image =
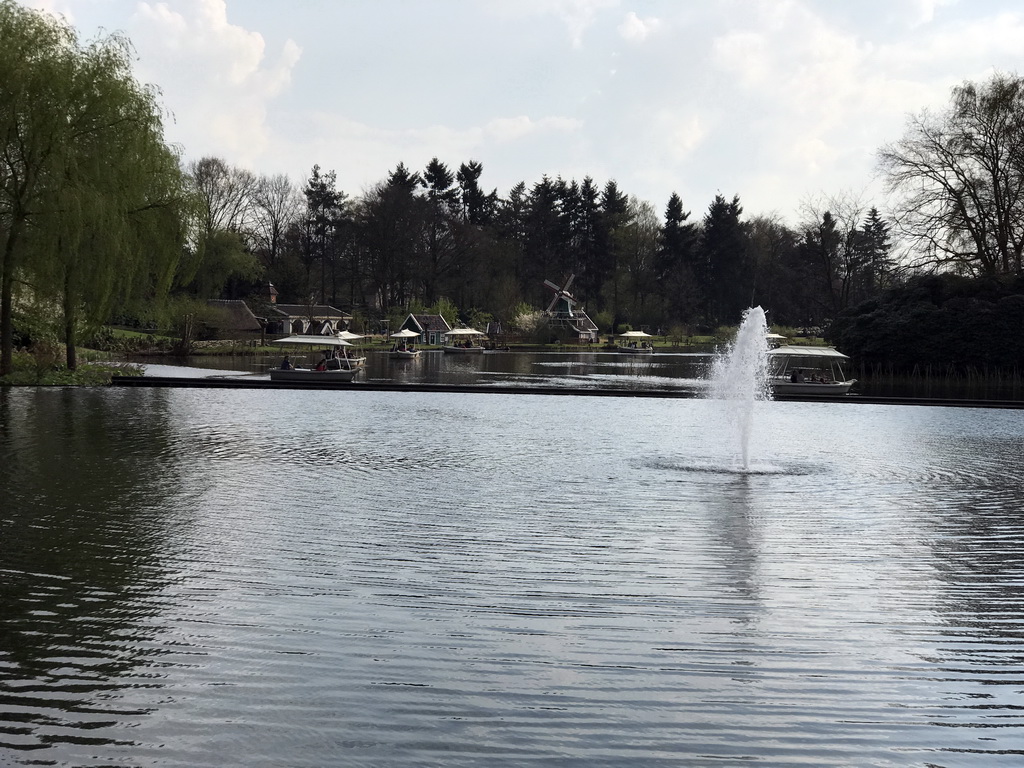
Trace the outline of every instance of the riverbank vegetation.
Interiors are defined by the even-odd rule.
[[[31,351],[21,350],[14,351],[12,355],[12,371],[0,378],[0,385],[29,386],[100,386],[110,384],[113,376],[141,376],[144,370],[141,366],[129,363],[110,361],[103,354],[95,355],[86,349],[75,369],[69,369],[63,359],[64,350],[57,345],[36,344]]]
[[[356,196],[338,188],[336,172],[314,165],[305,181],[253,172],[212,156],[188,162],[164,141],[158,91],[133,79],[129,41],[116,35],[83,44],[65,20],[0,0],[0,375],[9,381],[16,368],[15,350],[60,343],[66,371],[76,371],[82,340],[107,351],[192,350],[209,299],[246,299],[259,315],[270,282],[280,303],[331,305],[351,314],[357,331],[395,327],[408,312],[436,308],[452,322],[480,326],[495,319],[509,336],[531,341],[530,327],[552,298],[545,281],[574,277],[572,293],[605,335],[640,328],[667,340],[712,338],[754,304],[767,308],[770,323],[790,335],[825,334],[863,364],[903,371],[925,366],[1002,368],[1020,364],[1024,190],[1024,79],[1002,74],[954,88],[948,109],[912,116],[903,137],[879,151],[879,163],[895,203],[888,211],[846,192],[807,198],[794,226],[777,214],[746,213],[738,195],[719,195],[696,214],[675,193],[657,205],[631,195],[613,180],[544,178],[503,191],[486,187],[483,163],[469,158],[452,166],[436,157],[419,170],[398,162],[386,177]],[[135,338],[101,330],[110,324],[140,331]]]

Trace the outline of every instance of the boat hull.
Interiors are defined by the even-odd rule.
[[[485,349],[482,347],[465,347],[447,346],[443,346],[444,353],[463,354],[475,354],[482,353]]]
[[[283,369],[276,368],[269,371],[271,381],[295,383],[343,383],[352,382],[359,368],[319,371],[311,369]]]
[[[409,351],[411,350],[397,350],[389,352],[389,357],[392,359],[416,359],[420,354],[420,350]]]
[[[783,395],[825,396],[834,395],[846,395],[857,380],[830,382],[794,382],[787,380],[775,380],[770,383],[774,394]]]
[[[638,348],[626,347],[619,345],[621,346],[617,346],[617,351],[622,353],[633,354],[653,354],[654,351],[653,348]]]

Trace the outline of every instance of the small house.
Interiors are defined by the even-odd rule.
[[[204,324],[207,328],[203,336],[237,339],[254,338],[261,334],[263,327],[261,319],[256,316],[245,302],[241,300],[212,300],[207,300],[207,305],[211,310],[204,319]]]
[[[441,315],[415,314],[409,314],[398,330],[412,330],[420,335],[416,343],[434,345],[442,345],[445,340],[445,334],[453,329]]]

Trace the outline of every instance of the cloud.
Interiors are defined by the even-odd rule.
[[[491,120],[486,124],[484,132],[490,138],[500,143],[516,141],[525,137],[542,133],[570,133],[580,130],[583,125],[582,121],[573,118],[555,117],[548,117],[534,120],[525,115],[511,118],[496,118]]]
[[[658,18],[652,17],[642,19],[637,16],[635,12],[630,12],[619,26],[618,31],[621,37],[626,40],[632,42],[642,42],[650,35],[657,30],[661,23]]]
[[[173,8],[166,2],[140,2],[134,20],[136,46],[140,52],[140,70],[164,86],[165,103],[184,125],[197,133],[183,137],[191,151],[206,154],[227,154],[249,165],[271,145],[271,138],[266,122],[268,103],[290,85],[292,72],[301,55],[301,49],[293,40],[287,40],[273,59],[268,60],[264,38],[258,33],[228,22],[226,0],[183,0]]]
[[[945,6],[954,5],[958,0],[905,0],[906,12],[912,25],[919,26],[932,22],[935,18],[936,9]]]
[[[561,22],[568,32],[571,44],[574,49],[582,48],[585,34],[595,22],[602,11],[616,7],[620,0],[517,0],[511,3],[500,0],[493,0],[489,6],[494,15],[519,18],[528,17],[548,17],[553,16]]]

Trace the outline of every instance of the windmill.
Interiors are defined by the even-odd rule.
[[[552,281],[548,280],[543,281],[545,285],[554,291],[554,295],[546,311],[549,316],[562,317],[568,317],[570,318],[574,316],[573,307],[577,302],[569,291],[569,289],[575,277],[573,273],[565,281],[563,286],[558,285]],[[558,306],[560,302],[564,302],[564,306]]]
[[[543,284],[553,291],[554,295],[545,312],[549,327],[555,336],[563,339],[572,338],[579,342],[596,342],[598,328],[582,308],[575,308],[578,303],[569,290],[575,276],[571,273],[561,286],[550,280],[545,280]]]

